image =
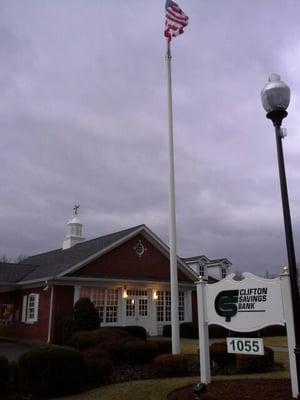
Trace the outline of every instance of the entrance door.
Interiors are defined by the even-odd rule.
[[[147,290],[127,290],[126,309],[126,325],[135,325],[142,326],[149,331],[149,324],[150,320],[148,299]]]

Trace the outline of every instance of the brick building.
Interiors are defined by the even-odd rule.
[[[70,314],[74,303],[81,297],[89,297],[93,302],[100,316],[101,326],[141,325],[145,327],[150,335],[161,334],[163,326],[170,323],[171,313],[169,250],[168,246],[161,240],[145,225],[141,225],[86,241],[82,236],[82,225],[76,215],[67,223],[67,236],[63,243],[62,248],[29,257],[22,264],[0,263],[0,336],[33,341],[39,341],[59,343],[62,337],[63,323]],[[179,322],[191,321],[197,317],[195,287],[194,282],[199,274],[205,275],[211,281],[216,281],[225,276],[231,263],[226,259],[210,260],[204,255],[185,259],[178,258]]]

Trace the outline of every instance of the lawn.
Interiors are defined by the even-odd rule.
[[[113,400],[117,399],[128,400],[165,400],[168,393],[175,389],[199,382],[199,376],[191,377],[169,378],[151,380],[141,380],[118,384],[104,386],[84,393],[65,397],[64,400]],[[278,367],[277,371],[256,374],[225,376],[217,376],[211,377],[213,381],[217,380],[248,379],[280,379],[289,378],[289,373],[288,352],[275,352],[275,362],[281,365],[284,368]],[[198,347],[198,340],[190,339],[181,339],[181,349],[184,354],[196,354]],[[280,346],[286,346],[285,338],[274,338],[266,338],[264,341],[265,345]]]

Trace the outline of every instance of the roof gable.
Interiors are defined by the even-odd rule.
[[[88,278],[107,279],[147,281],[170,281],[170,265],[169,258],[161,250],[158,246],[153,244],[147,239],[144,231],[142,231],[110,250],[78,269],[71,271],[68,275],[69,277],[86,279]],[[178,274],[178,281],[191,283],[195,281],[195,277],[188,277],[186,273],[179,269]],[[145,251],[139,255],[136,250],[138,244],[143,245]]]

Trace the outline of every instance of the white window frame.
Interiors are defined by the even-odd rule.
[[[224,279],[227,275],[227,268],[223,266],[221,268],[221,279]]]
[[[23,296],[22,314],[22,318],[21,321],[25,323],[34,323],[38,321],[39,300],[39,294],[37,293],[30,293],[30,294]]]

